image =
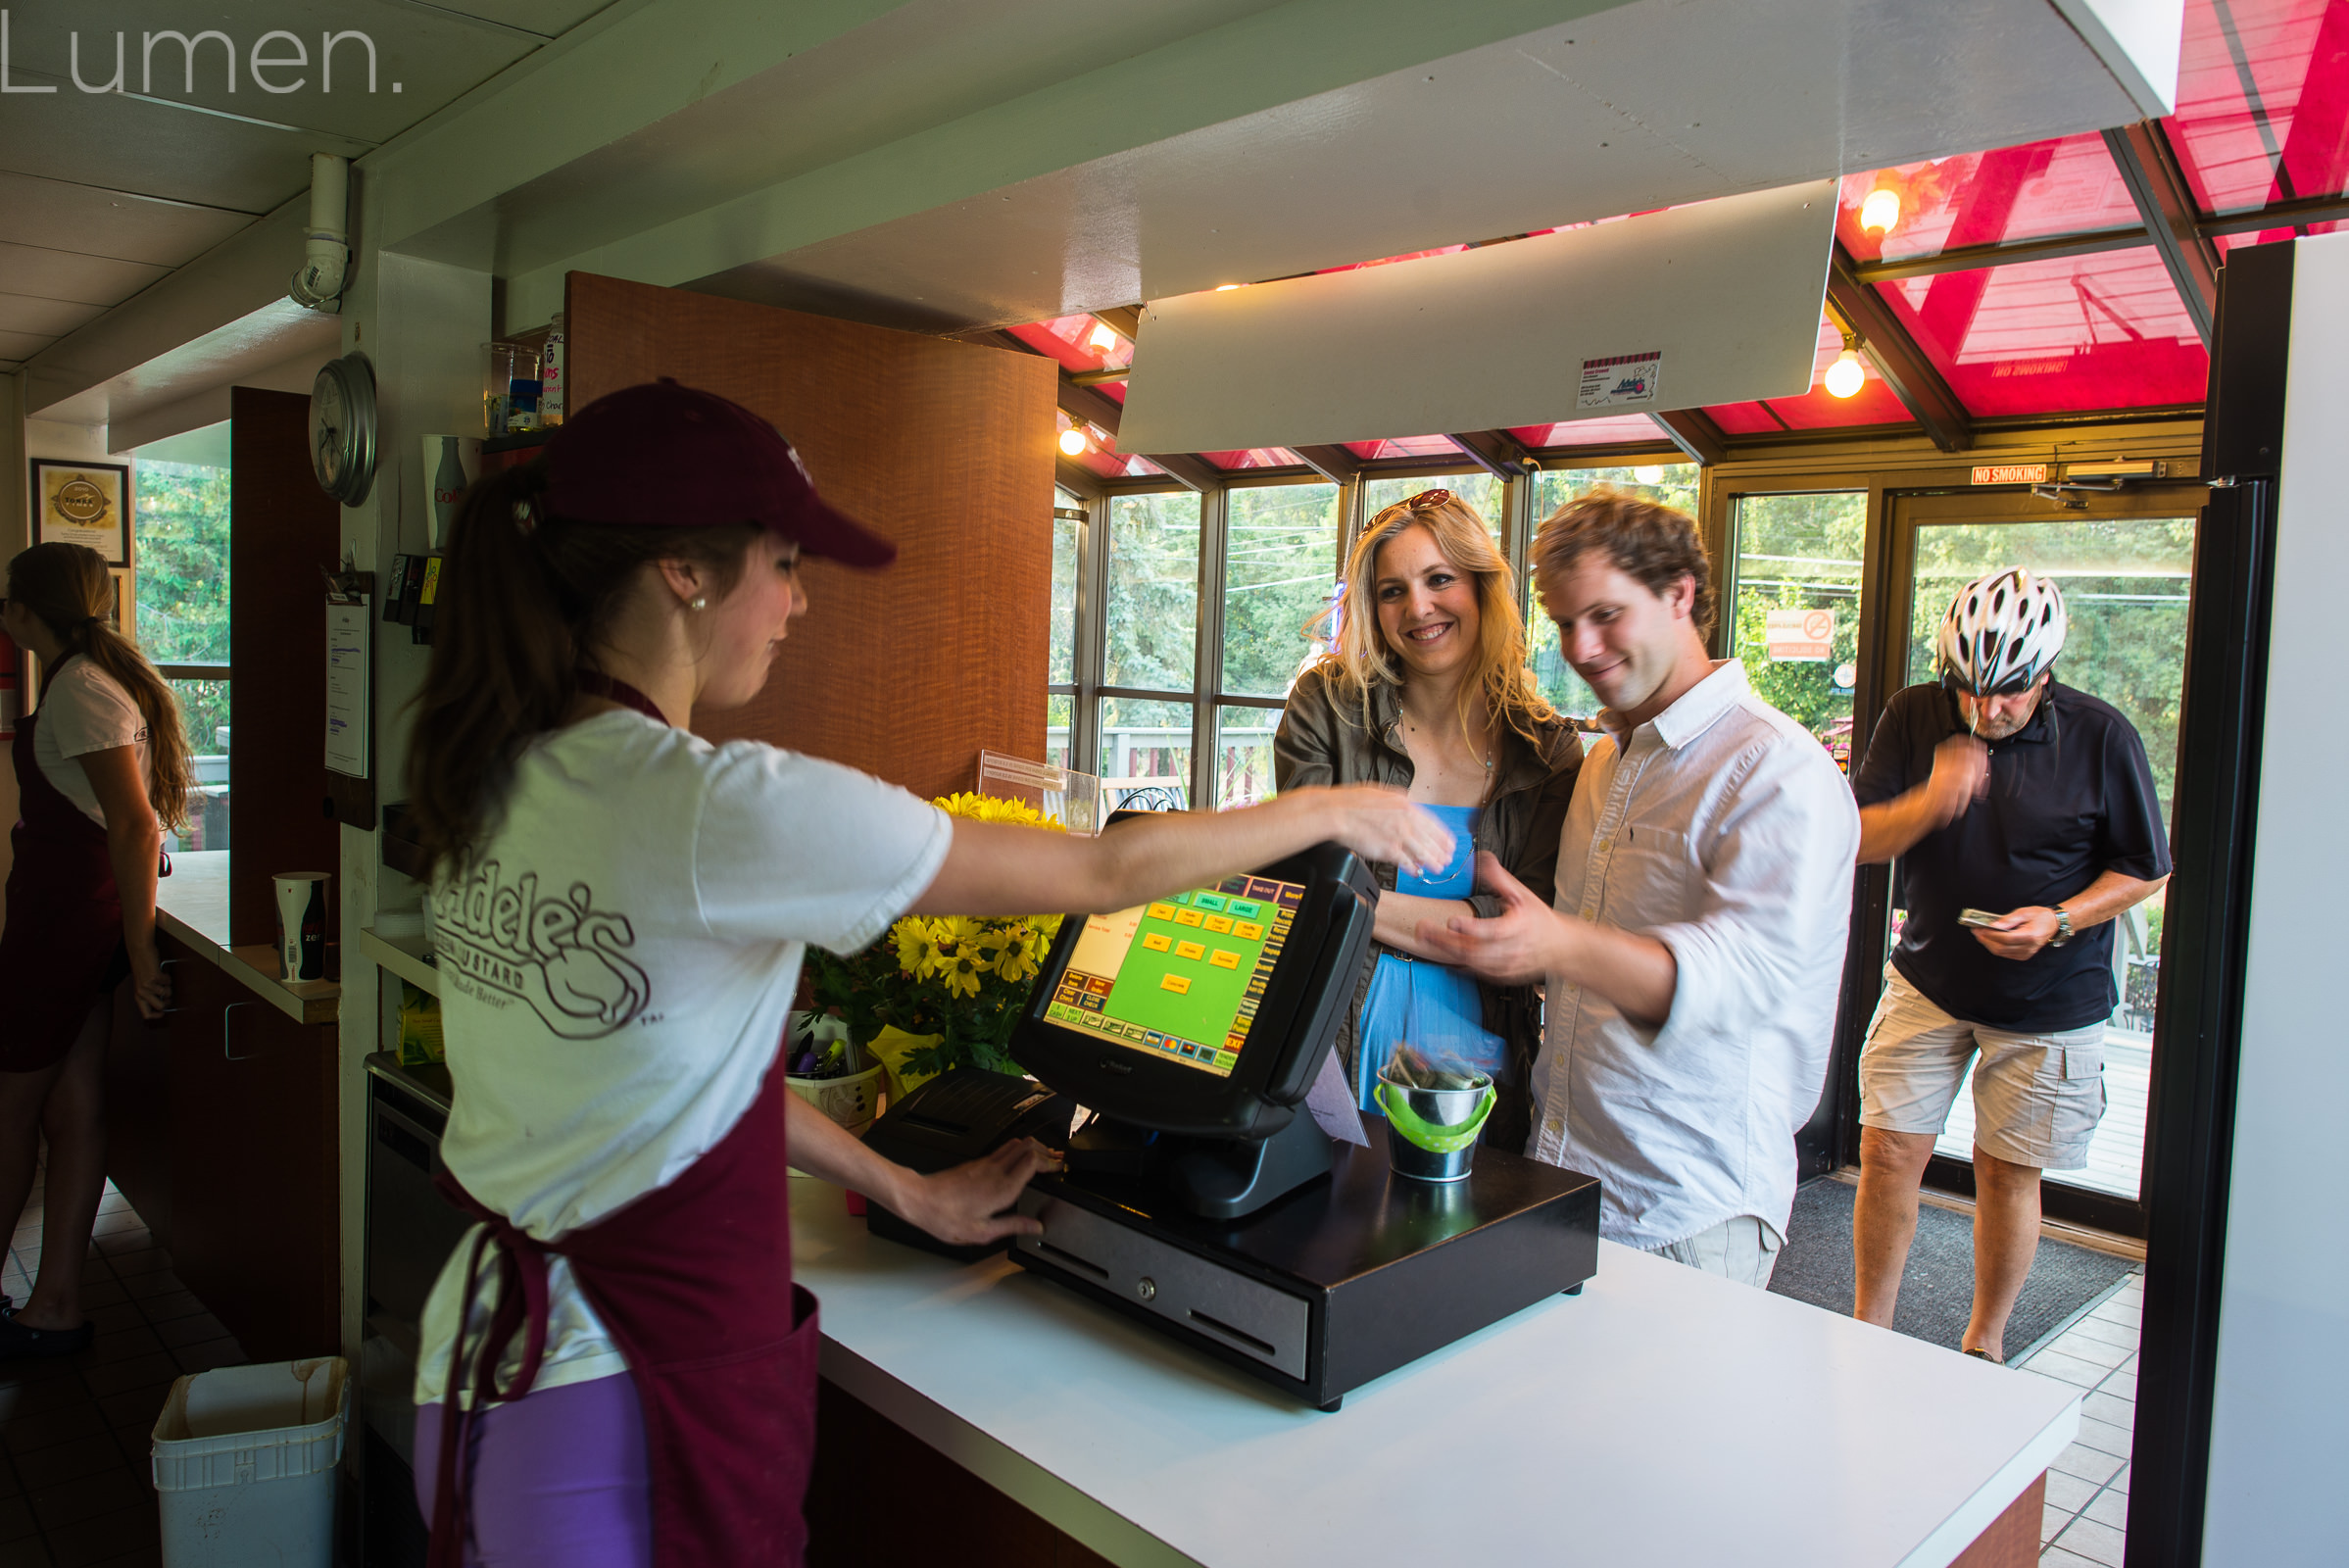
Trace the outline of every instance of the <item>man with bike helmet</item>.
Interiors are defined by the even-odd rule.
[[[1984,575],[1959,590],[1937,629],[1935,680],[1899,691],[1887,705],[1852,785],[1861,809],[1860,863],[1899,860],[1895,906],[1907,910],[1861,1055],[1862,1172],[1854,1218],[1857,1317],[1888,1326],[1916,1225],[1919,1183],[1970,1064],[1975,1069],[1976,1291],[1963,1349],[2001,1362],[2004,1327],[2036,1252],[2041,1171],[2081,1168],[2105,1103],[2102,1070],[2104,1025],[2117,1004],[2111,920],[2154,893],[2172,870],[2159,803],[2141,738],[2114,707],[2052,679],[2069,629],[2064,597],[2054,581],[2016,567]]]

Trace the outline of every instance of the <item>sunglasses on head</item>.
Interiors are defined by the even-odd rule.
[[[1434,488],[1418,493],[1400,504],[1408,510],[1415,513],[1440,509],[1451,501],[1453,495],[1447,488]]]

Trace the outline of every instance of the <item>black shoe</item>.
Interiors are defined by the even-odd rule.
[[[0,1308],[0,1360],[51,1358],[73,1355],[89,1348],[94,1338],[95,1320],[86,1320],[76,1328],[69,1330],[41,1330],[20,1323],[13,1307]]]

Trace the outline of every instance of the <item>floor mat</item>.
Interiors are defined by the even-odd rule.
[[[1897,1331],[1955,1350],[1960,1348],[1973,1297],[1972,1215],[1922,1203],[1916,1238],[1908,1256],[1893,1325]],[[1853,1300],[1852,1210],[1857,1189],[1844,1181],[1829,1178],[1811,1181],[1797,1192],[1786,1240],[1770,1284],[1771,1291],[1839,1313],[1849,1313]],[[2136,1267],[2129,1259],[2044,1238],[2004,1335],[2004,1345],[2018,1356],[2108,1292]]]

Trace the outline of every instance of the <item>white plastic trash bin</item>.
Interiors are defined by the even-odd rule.
[[[347,1364],[341,1356],[224,1368],[177,1379],[156,1425],[152,1452],[153,1475],[160,1501],[162,1555],[166,1568],[248,1568],[257,1563],[292,1568],[330,1568],[335,1539],[336,1472],[342,1455],[349,1403]]]

